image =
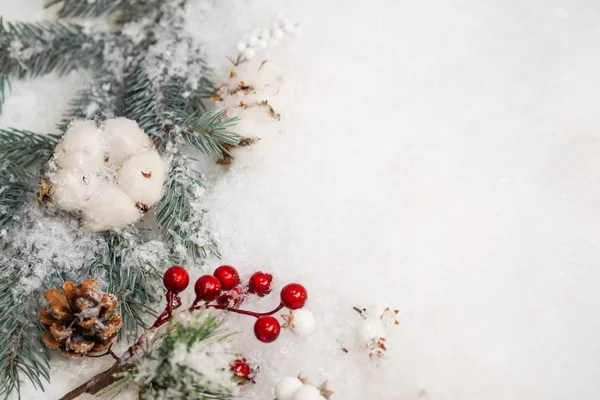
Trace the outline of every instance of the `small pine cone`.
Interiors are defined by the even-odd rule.
[[[42,309],[39,314],[39,319],[46,329],[44,336],[44,342],[47,347],[53,349],[58,349],[64,354],[70,357],[78,357],[102,353],[109,349],[115,339],[122,324],[122,316],[116,312],[118,305],[117,297],[112,294],[100,291],[98,280],[87,280],[77,286],[70,282],[65,282],[62,286],[62,291],[55,289],[48,289],[45,294],[49,307]]]

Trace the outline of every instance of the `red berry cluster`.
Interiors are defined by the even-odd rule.
[[[281,304],[271,312],[259,313],[236,308],[248,294],[254,294],[263,297],[271,292],[272,275],[264,272],[255,272],[250,278],[246,288],[242,287],[237,270],[233,266],[223,265],[215,270],[212,275],[203,275],[196,282],[194,286],[196,298],[188,310],[193,311],[203,307],[226,310],[232,312],[257,318],[254,327],[255,336],[262,342],[267,343],[274,342],[278,337],[282,328],[279,322],[273,315],[285,307],[291,310],[295,310],[303,307],[307,300],[307,291],[301,284],[291,283],[283,287],[280,293]],[[164,284],[167,289],[167,307],[154,326],[160,326],[171,317],[173,309],[182,305],[178,294],[187,288],[189,284],[189,276],[184,268],[175,266],[168,269],[165,273],[163,279]]]

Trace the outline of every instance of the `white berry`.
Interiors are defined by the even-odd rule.
[[[269,29],[266,28],[262,30],[260,36],[261,39],[266,40],[270,38],[271,37],[271,33]]]
[[[321,395],[320,390],[314,386],[307,384],[305,384],[296,392],[292,398],[292,400],[321,400]]]
[[[257,48],[259,49],[263,49],[267,47],[268,45],[267,41],[262,39],[257,43]]]
[[[243,56],[247,59],[250,60],[254,58],[256,54],[255,50],[248,48],[243,52]]]
[[[275,39],[281,39],[284,37],[284,33],[282,29],[278,27],[272,30],[272,37]]]
[[[277,384],[275,388],[275,394],[276,400],[294,400],[294,395],[303,385],[302,381],[295,377],[283,377]]]
[[[313,333],[316,327],[316,323],[313,313],[306,309],[299,309],[292,311],[292,322],[290,328],[293,333],[299,336],[307,336]]]
[[[238,43],[236,47],[239,52],[243,52],[247,47],[246,43],[242,42]]]
[[[257,36],[252,35],[248,37],[247,42],[249,46],[256,46],[259,40]]]

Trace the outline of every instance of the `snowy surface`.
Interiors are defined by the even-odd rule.
[[[243,35],[270,24],[272,16],[281,10],[303,26],[306,33],[258,55],[279,68],[283,78],[280,103],[281,130],[238,152],[230,169],[205,162],[202,167],[215,183],[209,193],[212,225],[220,240],[224,261],[237,267],[245,277],[258,269],[274,272],[276,286],[292,281],[304,282],[309,290],[309,307],[317,319],[317,331],[306,340],[285,332],[274,345],[259,344],[251,335],[251,320],[239,319],[240,352],[261,365],[259,380],[246,395],[250,398],[271,399],[271,390],[280,377],[302,373],[316,383],[327,379],[336,399],[587,399],[600,398],[600,321],[598,306],[600,219],[600,190],[595,186],[600,172],[600,93],[600,57],[596,56],[600,35],[600,3],[593,0],[445,0],[333,1],[230,0],[206,4],[200,1],[190,8],[190,28],[206,43],[210,62],[226,76],[228,66],[224,56],[236,56],[236,45]],[[14,83],[0,125],[49,131],[83,78],[75,76]],[[360,317],[350,308],[384,301],[399,307],[401,325],[389,331],[387,359],[370,361],[351,344]],[[97,360],[67,361],[54,359],[54,381],[43,396],[26,388],[24,399],[56,398],[103,366]],[[42,0],[0,0],[0,13],[7,19],[38,19],[48,15],[41,10]],[[276,298],[268,298],[255,306],[266,309]]]

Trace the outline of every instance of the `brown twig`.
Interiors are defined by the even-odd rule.
[[[73,400],[83,394],[95,394],[123,378],[114,375],[133,369],[135,365],[132,363],[128,363],[120,364],[116,361],[111,368],[98,374],[91,379],[71,391],[59,399],[62,400]]]

